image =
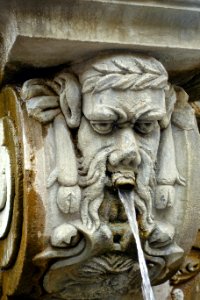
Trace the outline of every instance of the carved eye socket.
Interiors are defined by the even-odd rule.
[[[106,134],[111,132],[113,128],[113,123],[111,122],[99,122],[91,121],[90,123],[93,129],[98,133],[102,134]]]
[[[135,123],[134,128],[137,132],[144,134],[147,134],[154,130],[155,126],[156,128],[157,121],[139,121]]]

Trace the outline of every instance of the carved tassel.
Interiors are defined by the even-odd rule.
[[[75,151],[71,138],[70,132],[66,124],[66,123],[65,119],[62,114],[60,114],[55,118],[54,123],[55,134],[56,148],[56,157],[57,175],[58,181],[60,185],[67,186],[73,186],[77,184],[78,180],[77,164],[75,155]]]
[[[176,161],[174,143],[173,139],[172,132],[171,124],[169,124],[167,128],[162,131],[157,161],[158,166],[157,169],[157,184],[155,199],[155,207],[158,209],[162,209],[173,206],[175,195],[174,185],[176,182],[183,185],[184,181],[179,175],[176,165]]]

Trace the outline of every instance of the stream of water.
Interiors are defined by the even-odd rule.
[[[124,190],[118,190],[120,200],[124,206],[128,219],[131,229],[135,239],[138,253],[138,258],[142,279],[142,292],[144,300],[155,300],[148,273],[148,271],[142,248],[140,239],[139,234],[138,226],[136,218],[136,213],[134,203],[134,196],[133,192]]]

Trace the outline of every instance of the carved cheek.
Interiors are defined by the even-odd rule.
[[[82,117],[81,123],[80,127],[78,131],[78,147],[85,158],[85,156],[93,156],[100,151],[103,147],[111,145],[113,141],[112,135],[104,135],[106,136],[97,133],[93,130],[88,120],[84,117]]]
[[[142,149],[147,149],[151,156],[154,162],[156,160],[157,154],[158,149],[160,140],[160,128],[158,125],[150,134],[144,135],[139,134],[135,134],[135,137],[139,147],[144,148]]]

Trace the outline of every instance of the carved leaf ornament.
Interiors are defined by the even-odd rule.
[[[166,87],[167,83],[168,76],[166,70],[160,66],[159,70],[157,66],[153,69],[152,63],[149,67],[143,60],[135,58],[137,59],[129,60],[128,67],[123,64],[123,62],[117,59],[111,60],[110,65],[104,64],[93,65],[94,70],[98,72],[94,77],[86,79],[83,84],[82,89],[82,94],[93,92],[100,92],[108,88],[124,90],[128,89],[133,90],[141,90],[149,87],[158,89]]]

